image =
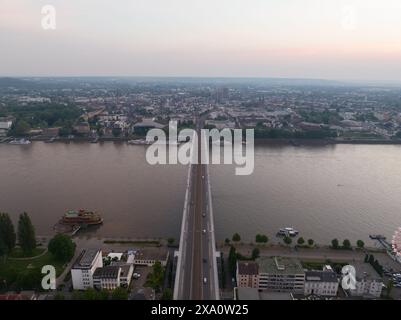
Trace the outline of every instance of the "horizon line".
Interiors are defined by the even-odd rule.
[[[0,75],[0,79],[9,78],[72,78],[136,78],[159,79],[227,79],[262,80],[284,80],[307,81],[335,82],[347,84],[348,83],[366,83],[375,84],[373,83],[382,84],[401,84],[401,80],[388,80],[366,79],[345,79],[325,78],[291,77],[269,76],[213,76],[191,75]]]

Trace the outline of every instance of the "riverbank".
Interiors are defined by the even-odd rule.
[[[401,139],[329,139],[295,139],[273,138],[255,138],[254,143],[257,145],[289,145],[297,147],[298,146],[320,146],[342,144],[352,144],[375,145],[401,145]],[[143,137],[139,138],[125,137],[101,137],[97,138],[89,137],[73,137],[75,138],[61,137],[52,138],[39,136],[37,137],[29,137],[29,141],[34,141],[50,143],[58,143],[56,142],[67,143],[75,142],[90,143],[117,142],[125,143],[131,140],[139,139],[143,139]],[[0,143],[7,143],[14,138],[8,138],[0,141]]]
[[[320,146],[328,145],[345,144],[352,144],[375,145],[401,145],[401,140],[374,139],[271,139],[267,138],[265,139],[255,139],[255,145],[281,145],[304,146],[302,145],[309,146],[315,146],[313,145]]]

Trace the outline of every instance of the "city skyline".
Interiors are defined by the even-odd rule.
[[[380,1],[318,1],[314,0],[290,1],[229,1],[223,0],[216,3],[175,0],[167,3],[163,1],[122,1],[118,7],[106,1],[66,2],[57,1],[32,3],[24,0],[2,0],[0,18],[0,40],[8,44],[3,49],[0,67],[3,76],[136,76],[195,77],[260,77],[317,79],[382,81],[401,82],[401,45],[398,40],[401,35],[401,24],[399,20],[401,5],[392,0]],[[41,8],[45,5],[54,5],[57,25],[56,30],[43,30],[41,26]]]

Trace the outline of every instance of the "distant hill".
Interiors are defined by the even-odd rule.
[[[0,78],[0,87],[4,88],[7,87],[21,87],[28,86],[30,85],[30,81],[24,80],[25,79],[7,77],[4,77]]]

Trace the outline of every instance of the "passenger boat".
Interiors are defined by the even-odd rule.
[[[70,210],[66,212],[60,221],[62,224],[73,225],[79,225],[83,226],[96,225],[103,223],[103,220],[99,214],[95,212],[89,211],[83,210],[85,209],[81,209],[78,211],[74,210]]]
[[[27,145],[31,144],[31,141],[24,138],[20,139],[15,139],[9,142],[9,144],[14,145]]]

